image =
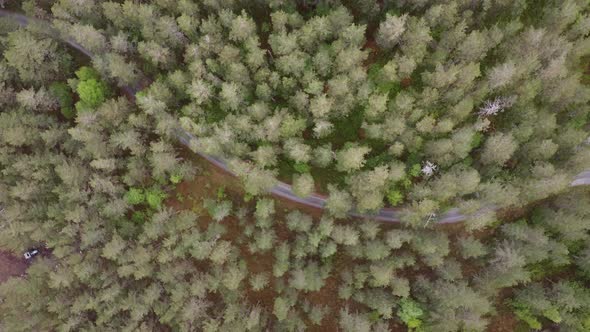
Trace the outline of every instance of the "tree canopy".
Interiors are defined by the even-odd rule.
[[[8,17],[0,18],[0,249],[20,255],[33,247],[40,253],[29,261],[26,274],[0,283],[0,331],[21,331],[449,331],[590,330],[590,193],[587,186],[570,187],[571,179],[590,165],[588,134],[590,90],[590,5],[584,0],[502,1],[434,0],[232,1],[158,1],[27,0],[0,4],[27,17],[28,26],[21,27]],[[267,195],[279,180],[292,183],[293,192],[302,199],[316,193],[327,195],[324,210],[309,209]],[[350,217],[349,211],[373,213],[387,206],[402,220],[397,225]],[[232,178],[192,152],[223,159],[238,178]],[[463,222],[445,226],[434,221],[443,213],[467,215]],[[194,138],[179,145],[179,127]]]

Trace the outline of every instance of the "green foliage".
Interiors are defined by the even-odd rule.
[[[167,198],[167,194],[157,187],[153,187],[151,188],[146,190],[145,193],[145,200],[149,207],[155,210],[159,210],[162,206],[162,204],[163,200]]]
[[[305,130],[306,126],[306,122],[305,118],[299,118],[287,117],[281,124],[280,130],[280,134],[285,137],[293,137],[301,134]]]
[[[387,195],[387,199],[390,205],[394,207],[401,203],[404,199],[404,195],[396,188],[391,188]]]
[[[477,132],[473,137],[470,147],[473,149],[480,147],[483,141],[484,137],[483,133]]]
[[[154,210],[159,210],[162,206],[162,202],[167,196],[161,189],[154,187],[150,189],[144,190],[140,188],[136,188],[132,187],[126,192],[125,196],[125,200],[130,204],[135,206],[140,205],[147,204],[147,208],[148,207]],[[144,224],[148,215],[148,212],[140,209],[133,212],[131,219],[134,223],[139,224]]]
[[[77,111],[88,111],[95,108],[104,102],[109,94],[107,85],[100,79],[100,76],[96,70],[90,67],[84,66],[75,72],[79,80],[76,87],[76,92],[80,100],[75,104]]]
[[[349,115],[337,119],[333,121],[334,128],[331,135],[324,139],[334,144],[334,146],[341,146],[348,142],[355,142],[359,140],[359,132],[361,128],[363,120],[364,115],[364,111],[358,110],[353,110]]]
[[[218,188],[216,196],[218,201],[224,200],[226,197],[225,187],[223,186],[222,186]]]
[[[416,177],[420,176],[421,172],[421,167],[419,163],[415,163],[417,164],[414,164],[409,168],[408,173],[411,177]]]
[[[399,81],[391,80],[386,79],[382,77],[384,65],[379,63],[374,63],[369,67],[368,72],[368,78],[372,81],[377,83],[376,90],[382,93],[387,93],[391,97],[395,97],[399,91],[401,91],[402,87]]]
[[[582,286],[578,281],[570,281],[565,278],[549,285],[545,285],[541,283],[532,283],[517,290],[513,298],[510,302],[516,316],[522,321],[526,323],[533,329],[539,329],[543,327],[543,323],[549,321],[574,330],[582,330],[586,324],[588,309],[590,308],[589,293],[586,287]]]
[[[548,309],[543,312],[544,317],[545,317],[555,323],[559,323],[563,320],[562,319],[558,310],[554,307]]]
[[[86,66],[81,66],[75,73],[76,77],[81,81],[93,80],[98,81],[100,80],[100,76],[99,74],[94,68]]]
[[[364,166],[365,169],[373,169],[378,166],[381,165],[385,164],[393,160],[393,156],[386,152],[384,152],[372,157],[368,158]]]
[[[207,108],[206,113],[206,122],[210,124],[218,123],[222,121],[225,117],[228,114],[223,110],[217,105],[218,106],[212,106]]]
[[[400,300],[400,307],[398,312],[398,316],[407,326],[411,330],[420,330],[423,323],[422,319],[424,315],[424,311],[417,302],[408,298],[404,298]]]
[[[181,183],[183,179],[183,176],[179,174],[171,174],[170,177],[170,182],[175,185]]]
[[[273,313],[276,317],[278,321],[286,320],[289,309],[289,306],[287,302],[282,298],[279,297],[275,299],[273,309]]]
[[[223,220],[225,217],[229,216],[232,210],[233,205],[231,201],[227,200],[217,200],[207,199],[203,202],[205,207],[209,213],[209,214],[214,220],[219,221]]]
[[[77,86],[76,91],[80,99],[79,103],[76,103],[76,107],[79,111],[83,111],[98,106],[104,102],[106,98],[106,87],[103,83],[98,81],[94,79],[87,79],[89,80],[80,81]]]
[[[304,163],[295,163],[293,166],[294,170],[299,173],[302,174],[309,173],[310,171],[310,166]]]
[[[250,283],[253,290],[258,291],[259,291],[266,287],[269,281],[269,276],[266,274],[263,273],[259,274],[253,275],[251,279],[250,278]]]
[[[74,116],[74,107],[73,96],[71,90],[67,84],[62,82],[55,82],[50,85],[49,90],[52,94],[58,101],[60,106],[60,110],[66,119],[72,119]]]
[[[514,312],[517,317],[521,320],[525,322],[531,329],[538,330],[542,328],[542,324],[534,315],[533,316],[529,310],[522,308],[519,309],[516,309]]]
[[[134,211],[131,218],[132,221],[137,224],[144,224],[146,221],[147,215],[145,211]]]
[[[130,204],[133,205],[138,205],[144,203],[146,199],[146,195],[144,193],[143,189],[139,188],[130,188],[127,192],[125,196],[126,201]]]
[[[541,280],[546,277],[552,275],[567,271],[569,265],[559,265],[553,264],[552,260],[544,260],[528,265],[527,268],[531,275],[531,279],[536,280]]]

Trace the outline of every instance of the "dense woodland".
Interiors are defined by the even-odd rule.
[[[0,331],[433,331],[590,331],[590,188],[568,186],[579,172],[590,169],[590,4],[585,0],[251,0],[163,0],[137,1],[51,0],[0,1],[3,8],[34,19],[24,28],[8,17],[0,18],[0,248],[20,256],[26,248],[42,248],[42,254],[32,259],[25,275],[0,284]],[[305,209],[270,196],[267,191],[280,181],[292,183],[295,193],[304,198],[315,192],[329,195],[325,210]],[[402,213],[399,225],[348,217],[348,211],[373,213],[384,207],[398,207]],[[231,179],[191,152],[200,151],[226,161],[239,178]],[[439,225],[431,220],[454,207],[469,218],[453,225]],[[188,149],[176,140],[179,127],[195,136]],[[72,40],[94,55],[90,58],[62,41]]]

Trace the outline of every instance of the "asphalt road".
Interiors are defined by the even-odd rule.
[[[32,23],[40,27],[44,28],[42,32],[47,34],[52,37],[60,40],[92,59],[95,55],[70,38],[62,34],[52,27],[51,23],[41,20],[28,17],[20,14],[5,10],[0,9],[0,17],[7,17],[11,18],[21,26],[26,26]],[[286,183],[280,182],[269,192],[275,196],[310,207],[321,209],[325,208],[327,197],[317,194],[313,194],[307,198],[302,198],[295,195],[290,185]],[[352,217],[371,219],[391,223],[400,223],[399,209],[389,208],[383,208],[375,214],[364,214],[351,210],[348,214]],[[439,216],[434,218],[433,222],[440,224],[447,224],[460,222],[466,220],[467,216],[460,214],[458,209],[454,208]],[[204,158],[217,167],[234,176],[236,174],[230,170],[227,165],[222,159],[197,151],[195,153]],[[198,139],[179,127],[175,134],[179,142],[190,149],[190,141]],[[570,186],[590,185],[590,170],[579,173],[571,183]],[[134,87],[125,86],[121,88],[129,95],[134,96],[139,91]]]

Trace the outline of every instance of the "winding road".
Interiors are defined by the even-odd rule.
[[[28,17],[11,11],[0,9],[0,17],[10,18],[23,27],[32,24],[43,28],[40,32],[48,35],[67,44],[92,59],[96,57],[93,53],[86,49],[70,37],[65,36],[53,27],[51,23],[46,21]],[[302,198],[294,194],[290,184],[279,182],[276,186],[271,189],[270,193],[275,196],[310,207],[321,209],[325,209],[327,197],[314,193],[308,197]],[[359,213],[353,210],[349,212],[350,217],[365,218],[391,223],[400,223],[399,209],[389,208],[383,208],[375,214],[367,214]],[[441,224],[448,224],[460,222],[466,220],[468,216],[462,215],[458,209],[454,208],[437,217],[434,222]],[[234,176],[236,176],[234,172],[230,170],[226,163],[221,159],[211,156],[199,151],[194,152],[204,158],[217,167]],[[176,137],[180,143],[188,148],[192,151],[190,142],[198,139],[180,127],[174,132]],[[581,173],[575,177],[570,186],[590,185],[590,170]],[[129,95],[134,97],[139,90],[135,87],[123,86],[122,89]]]

